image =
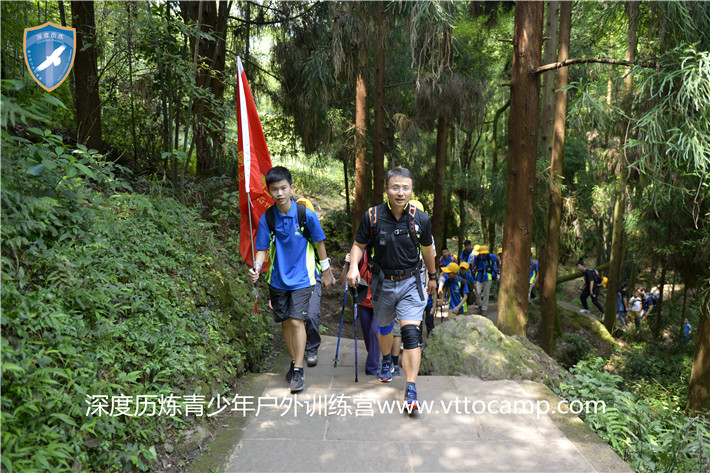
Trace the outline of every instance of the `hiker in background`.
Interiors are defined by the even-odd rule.
[[[657,290],[657,288],[647,293],[644,288],[641,288],[642,304],[642,309],[643,317],[647,319],[655,314],[654,310],[657,300],[654,296],[654,290]]]
[[[477,304],[480,310],[481,315],[486,316],[489,302],[491,285],[493,281],[497,279],[498,268],[497,267],[497,257],[490,254],[487,246],[484,245],[480,247],[480,253],[475,257],[473,262],[474,278],[476,282]]]
[[[271,250],[270,266],[267,275],[269,285],[270,301],[275,322],[281,323],[285,343],[291,357],[291,362],[286,378],[292,393],[301,391],[305,387],[303,364],[307,336],[305,325],[311,298],[316,281],[314,272],[309,272],[308,268],[314,268],[318,257],[322,273],[322,284],[325,291],[335,283],[324,243],[326,238],[316,214],[301,204],[297,204],[292,198],[293,187],[291,172],[283,166],[272,167],[266,174],[265,180],[270,195],[275,203],[260,218],[255,245],[256,252],[253,269],[248,270],[253,283],[257,282],[268,250]],[[273,218],[273,233],[268,222],[269,212]],[[304,222],[301,226],[299,214],[303,215]]]
[[[306,328],[306,347],[305,351],[307,359],[307,367],[315,367],[317,364],[317,359],[318,349],[321,343],[321,338],[319,330],[320,322],[320,307],[322,295],[321,273],[316,266],[314,270],[316,281],[311,299],[305,324]],[[311,202],[305,198],[301,198],[296,201],[302,204],[315,213],[315,210]]]
[[[370,251],[372,302],[378,324],[380,348],[383,355],[379,378],[383,382],[391,382],[393,331],[395,319],[399,319],[403,344],[402,365],[406,379],[404,400],[408,410],[419,409],[416,381],[421,360],[421,351],[419,345],[419,327],[427,301],[425,294],[436,290],[436,279],[435,254],[429,216],[410,204],[414,184],[411,172],[403,167],[388,170],[386,178],[386,190],[388,202],[371,208],[363,215],[350,252],[352,264],[347,274],[349,286],[356,287],[360,278],[354,264],[359,262],[365,252]],[[429,278],[427,283],[420,275],[422,258],[425,264]]]
[[[684,345],[688,343],[689,342],[692,331],[692,327],[690,323],[688,318],[685,318],[683,322],[683,343]]]
[[[475,302],[475,279],[472,274],[469,270],[469,264],[465,262],[461,262],[459,266],[459,275],[468,287],[468,293],[469,295],[464,303],[463,308],[463,312],[466,313],[468,312],[468,301],[473,301],[471,307],[475,310],[477,306]]]
[[[464,248],[460,255],[459,259],[459,263],[465,262],[468,263],[471,257],[472,251],[471,241],[467,239],[467,240],[464,241]]]
[[[587,301],[587,299],[591,296],[592,303],[600,310],[602,319],[604,316],[604,309],[598,299],[601,282],[601,278],[596,270],[592,269],[587,269],[582,258],[580,258],[576,264],[576,268],[583,273],[584,281],[584,285],[581,292],[580,298],[583,308],[580,312],[583,313],[590,313]]]
[[[629,302],[629,308],[630,316],[634,322],[637,329],[641,328],[640,327],[640,321],[642,317],[642,297],[641,293],[642,289],[637,288],[634,292]]]
[[[456,262],[456,256],[450,253],[448,249],[449,248],[444,247],[442,250],[442,255],[439,260],[439,268],[442,270],[452,262]]]
[[[622,328],[626,327],[627,323],[625,317],[629,309],[629,295],[628,290],[629,286],[630,286],[628,282],[623,282],[620,287],[618,291],[617,298],[617,317],[620,322]],[[627,322],[630,323],[630,320]]]
[[[438,289],[438,296],[449,301],[449,313],[452,317],[464,313],[463,306],[468,296],[469,292],[467,283],[459,274],[459,265],[455,263],[451,263],[441,270],[447,274],[444,283]]]
[[[361,279],[368,284],[367,295],[365,300],[358,303],[357,310],[357,314],[367,353],[365,368],[366,375],[377,376],[381,356],[378,339],[378,332],[376,320],[371,300],[371,291],[369,286],[371,278],[370,268],[367,263],[367,254],[364,254],[358,266]],[[350,252],[345,257],[345,264],[341,276],[341,283],[347,284],[347,274],[350,264]]]
[[[533,291],[537,280],[538,279],[539,269],[538,261],[533,258],[530,264],[529,287],[529,292],[528,299],[534,299],[536,296]]]

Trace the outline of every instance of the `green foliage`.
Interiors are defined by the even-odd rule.
[[[603,371],[604,361],[600,358],[588,361],[582,361],[571,369],[572,377],[562,382],[557,392],[569,401],[604,401],[605,408],[583,414],[583,419],[588,425],[638,472],[672,471],[677,472],[690,472],[705,471],[710,465],[710,421],[702,417],[694,418],[688,417],[672,403],[658,399],[652,401],[619,388],[623,377]]]
[[[68,148],[60,137],[45,129],[28,127],[26,137],[2,130],[2,418],[2,466],[4,471],[153,471],[156,459],[190,418],[186,416],[114,416],[90,414],[92,396],[107,395],[110,407],[112,396],[177,395],[201,394],[207,398],[228,394],[236,377],[244,370],[256,367],[271,338],[268,317],[249,313],[249,287],[234,262],[238,244],[233,238],[218,243],[212,225],[200,220],[195,212],[170,199],[121,192],[129,187],[115,177],[115,166],[93,150]],[[13,119],[3,123],[23,123],[38,114],[18,105]],[[10,100],[3,96],[3,111]]]
[[[585,359],[592,353],[593,348],[587,340],[578,334],[569,332],[565,332],[562,337],[562,342],[568,345],[566,352],[569,359],[571,359],[573,364]]]

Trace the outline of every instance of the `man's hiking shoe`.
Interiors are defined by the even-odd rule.
[[[416,387],[412,384],[408,384],[405,390],[405,395],[404,397],[406,407],[409,413],[415,410],[419,410],[419,404],[417,396],[417,391]]]
[[[307,366],[310,367],[315,367],[317,364],[317,355],[309,355],[307,358]]]
[[[382,366],[379,373],[379,380],[382,382],[391,382],[392,378],[392,371],[391,373],[392,365],[392,361],[383,361]]]
[[[303,390],[305,384],[304,381],[304,374],[302,368],[300,369],[294,369],[292,379],[291,379],[289,388],[292,394]]]
[[[578,312],[585,314],[589,314],[590,312],[590,311],[586,309],[582,309]]]
[[[285,376],[286,381],[289,383],[291,382],[293,376],[295,364],[295,361],[292,360],[290,363],[290,367]]]
[[[400,376],[400,370],[398,365],[394,365],[392,369],[392,376]]]

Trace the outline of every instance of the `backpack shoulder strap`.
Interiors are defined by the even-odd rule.
[[[297,214],[298,222],[301,233],[307,240],[311,241],[310,232],[307,226],[306,205],[297,202]]]
[[[416,231],[416,219],[418,215],[417,207],[409,203],[407,213],[408,217],[408,228],[410,237],[417,248],[419,248],[420,245]]]
[[[265,212],[265,216],[267,224],[269,231],[270,237],[273,241],[275,232],[275,220],[274,207],[272,204]]]

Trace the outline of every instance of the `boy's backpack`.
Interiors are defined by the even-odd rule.
[[[316,256],[315,261],[317,272],[320,273],[321,269],[319,258],[317,257],[318,253],[316,246],[311,237],[310,232],[307,226],[306,206],[304,204],[296,202],[297,208],[297,217],[299,229],[302,236],[308,240],[309,244],[313,247],[314,253]],[[275,205],[273,205],[266,210],[265,215],[271,241],[273,242],[275,238]]]
[[[599,288],[603,286],[604,282],[602,277],[598,270],[594,269],[592,269],[594,276],[594,282],[595,288]]]

